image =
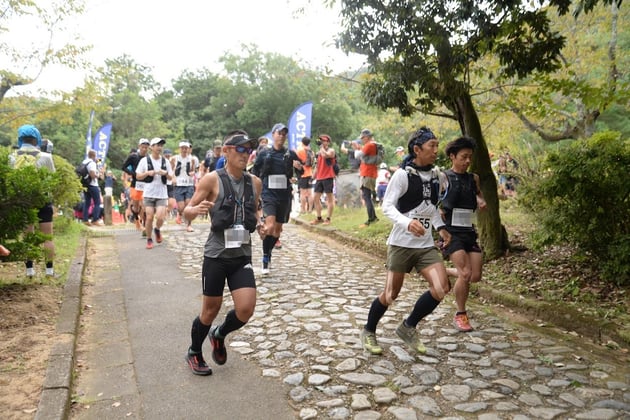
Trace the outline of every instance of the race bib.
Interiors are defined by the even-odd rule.
[[[236,225],[231,228],[225,229],[224,232],[224,236],[225,248],[238,248],[244,243],[248,243],[250,239],[250,235],[249,231],[244,229],[243,225]]]
[[[432,216],[413,211],[410,215],[410,217],[420,222],[426,231],[430,230],[432,225],[431,221],[431,217]]]
[[[452,214],[451,225],[455,227],[472,227],[475,220],[475,212],[471,209],[467,209],[453,208]]]
[[[287,179],[286,175],[280,174],[275,174],[273,175],[269,175],[268,178],[268,188],[271,189],[287,189]]]

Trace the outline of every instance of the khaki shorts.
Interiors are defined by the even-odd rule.
[[[360,182],[360,184],[361,188],[365,188],[372,191],[375,191],[376,187],[376,178],[368,177],[361,177]]]
[[[436,247],[424,248],[409,248],[392,245],[388,246],[386,267],[389,271],[401,273],[410,273],[415,268],[417,272],[433,264],[442,262],[443,260],[437,248]]]

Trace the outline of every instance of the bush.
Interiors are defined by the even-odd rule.
[[[45,169],[38,169],[33,166],[25,166],[15,169],[10,166],[9,155],[13,152],[8,148],[0,146],[0,242],[11,250],[10,260],[40,259],[43,254],[40,245],[48,238],[37,231],[33,234],[24,234],[24,229],[29,225],[38,223],[37,210],[52,201],[56,205],[69,210],[80,198],[81,186],[72,166],[61,157],[53,155],[56,171],[52,173]]]
[[[541,245],[568,242],[575,245],[585,254],[593,258],[605,279],[618,285],[630,285],[630,223],[630,208],[629,204],[630,184],[627,180],[627,172],[630,167],[630,140],[621,138],[618,132],[602,132],[587,140],[574,142],[548,155],[542,165],[541,173],[525,179],[520,192],[519,201],[536,215],[540,223],[534,239]]]

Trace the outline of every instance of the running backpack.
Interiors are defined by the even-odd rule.
[[[304,164],[304,166],[310,167],[313,166],[314,162],[314,154],[312,150],[308,149],[306,149],[306,158]]]
[[[75,172],[79,178],[83,187],[89,187],[91,183],[91,179],[88,168],[88,163],[83,162],[76,166],[75,171]]]
[[[376,164],[379,165],[385,160],[385,149],[384,145],[380,143],[376,143],[377,149],[377,151]]]
[[[40,151],[29,152],[21,151],[17,151],[16,154],[13,166],[16,170],[17,169],[27,166],[36,166],[39,157]]]
[[[362,157],[363,161],[367,164],[374,165],[380,165],[385,159],[385,148],[383,144],[379,143],[375,143],[377,148],[377,154],[375,155],[364,156]]]

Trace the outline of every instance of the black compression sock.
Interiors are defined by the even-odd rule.
[[[193,322],[191,331],[191,335],[192,343],[190,347],[190,350],[196,353],[202,352],[202,345],[212,325],[204,325],[200,320],[198,315]]]
[[[372,303],[370,309],[365,327],[365,331],[366,330],[370,332],[375,332],[378,323],[388,308],[388,306],[383,305],[377,296]]]
[[[247,323],[238,319],[236,315],[235,310],[230,310],[227,314],[224,322],[216,331],[220,337],[216,338],[224,338],[228,334],[233,331],[237,330]]]
[[[440,301],[433,298],[433,297],[429,291],[427,291],[422,295],[420,296],[414,306],[414,308],[411,313],[406,320],[407,326],[415,328],[419,321],[429,314],[439,305]]]
[[[262,241],[263,245],[263,255],[271,256],[271,253],[273,249],[278,238],[267,235]]]

